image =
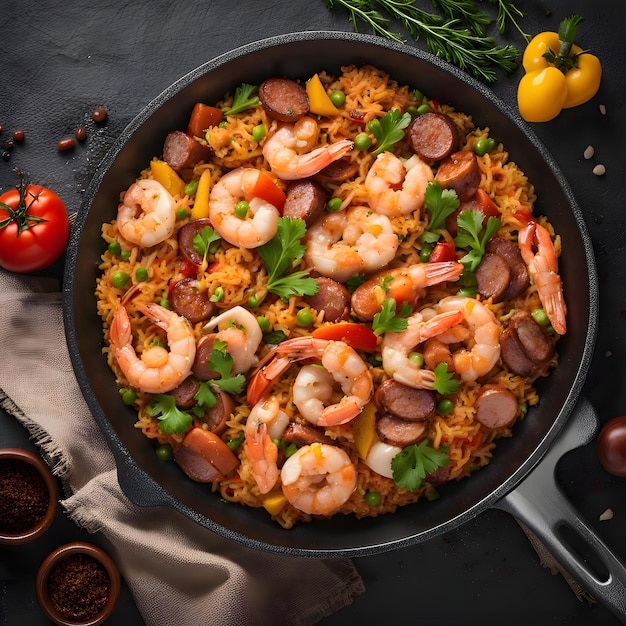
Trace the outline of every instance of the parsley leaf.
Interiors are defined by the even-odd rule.
[[[385,151],[392,151],[392,146],[404,137],[404,133],[403,129],[407,127],[411,121],[411,115],[407,112],[402,115],[398,109],[392,109],[379,119],[371,120],[367,125],[367,129],[373,134],[377,141],[377,146],[372,154],[377,155]]]
[[[447,366],[445,362],[441,362],[434,368],[435,380],[433,384],[433,389],[443,395],[455,393],[458,389],[459,385],[459,381],[453,378],[454,374],[455,373],[447,371]]]
[[[458,248],[470,248],[470,250],[460,261],[468,271],[474,272],[478,266],[485,252],[485,246],[488,240],[500,229],[501,223],[499,219],[492,216],[488,219],[483,235],[480,235],[484,218],[484,214],[478,210],[465,210],[460,213],[457,219],[459,230],[457,235],[454,240],[455,244]]]
[[[210,226],[206,226],[195,235],[192,242],[194,248],[203,258],[201,266],[204,271],[208,265],[207,262],[207,255],[215,250],[216,246],[211,245],[220,240],[221,238]]]
[[[224,116],[234,115],[255,107],[259,106],[260,102],[258,95],[256,95],[258,87],[254,85],[244,83],[236,89],[231,107],[223,109]]]
[[[428,440],[423,440],[419,445],[415,444],[408,446],[392,459],[391,465],[393,473],[393,479],[399,488],[414,491],[420,487],[424,478],[430,473],[441,467],[446,466],[449,462],[449,458],[447,454],[439,450],[435,450],[428,445]]]
[[[372,329],[375,334],[379,336],[386,332],[400,332],[404,330],[408,327],[408,321],[404,318],[411,313],[411,307],[405,302],[403,302],[399,316],[396,315],[397,302],[392,298],[388,298],[383,301],[381,311],[374,315],[372,325]]]
[[[460,205],[460,201],[454,189],[443,189],[437,181],[432,181],[427,184],[424,195],[424,205],[430,215],[430,219],[428,225],[428,230],[433,231],[445,227],[445,219],[457,209]]]
[[[208,368],[220,374],[220,379],[211,379],[210,384],[222,390],[232,394],[236,394],[241,392],[245,383],[245,377],[242,373],[235,376],[231,376],[233,364],[233,357],[226,351],[227,343],[216,339],[208,361]]]
[[[346,280],[345,285],[349,292],[352,293],[356,290],[358,286],[364,283],[366,279],[363,274],[355,274],[350,277]]]
[[[191,428],[193,421],[191,414],[180,410],[175,403],[174,397],[168,394],[156,394],[152,399],[147,409],[148,414],[152,417],[157,417],[159,421],[159,429],[165,434],[170,434],[174,432],[178,434],[182,434],[186,432]]]
[[[294,261],[301,259],[305,251],[305,247],[300,241],[306,233],[306,225],[303,219],[292,219],[288,217],[281,217],[278,221],[277,234],[268,242],[256,249],[264,263],[268,273],[267,286],[268,291],[277,295],[286,302],[292,295],[305,296],[310,296],[315,294],[319,288],[317,282],[308,275],[309,271],[297,271],[290,274],[284,274]]]

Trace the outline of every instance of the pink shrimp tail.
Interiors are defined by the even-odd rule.
[[[425,272],[428,286],[432,286],[447,281],[456,281],[463,271],[464,267],[461,263],[450,261],[440,262],[429,263],[426,265]]]
[[[337,404],[331,405],[323,409],[317,422],[317,426],[335,426],[347,423],[354,419],[361,412],[362,408],[360,404],[355,400],[348,399]]]
[[[423,324],[420,329],[420,338],[423,340],[439,335],[462,321],[464,317],[464,313],[461,311],[449,311],[437,315],[425,322]]]
[[[278,479],[277,459],[278,455],[278,450],[276,445],[271,439],[268,433],[266,424],[259,424],[254,430],[254,434],[246,433],[246,442],[252,470],[260,492],[264,494],[268,493],[274,486]]]

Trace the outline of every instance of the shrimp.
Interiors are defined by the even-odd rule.
[[[385,266],[394,259],[399,243],[397,236],[388,217],[374,213],[364,206],[357,206],[342,212],[327,214],[310,227],[307,232],[306,243],[307,248],[304,258],[308,265],[324,276],[343,282],[351,276],[361,272],[372,272]]]
[[[154,394],[166,393],[174,389],[190,374],[196,351],[196,344],[192,327],[185,318],[155,303],[148,303],[138,308],[159,327],[167,331],[167,339],[169,350],[157,345],[145,349],[139,359],[132,345],[131,323],[123,300],[115,314],[109,330],[109,338],[115,359],[130,385],[144,392]]]
[[[292,506],[308,514],[317,515],[331,515],[338,511],[348,500],[356,488],[357,482],[356,468],[345,451],[333,445],[316,443],[302,447],[284,463],[280,474],[283,493]]]
[[[272,490],[279,478],[279,472],[277,464],[278,454],[278,447],[273,441],[280,438],[289,422],[289,417],[281,410],[278,401],[273,397],[258,403],[252,408],[245,425],[244,432],[248,455],[252,472],[261,493],[265,494]]]
[[[254,195],[257,182],[262,172],[253,168],[241,167],[227,173],[218,180],[211,190],[209,198],[209,217],[216,232],[226,241],[236,246],[250,249],[263,245],[273,238],[277,231],[279,212],[275,206],[264,200]],[[249,209],[243,218],[235,214],[235,208],[240,201],[247,201]]]
[[[334,341],[314,338],[309,336],[293,338],[283,342],[272,352],[267,364],[260,368],[251,378],[248,387],[248,402],[255,404],[276,380],[294,361],[313,358],[320,362],[335,383],[339,385],[344,395],[338,403],[330,403],[322,407],[322,400],[317,406],[322,409],[314,422],[319,426],[334,426],[347,423],[356,417],[371,398],[373,391],[373,382],[368,366],[353,348],[343,341]],[[311,415],[310,405],[306,405],[311,395],[316,395],[314,385],[307,384],[306,378],[301,378],[297,388],[294,383],[294,401],[298,397],[298,403],[305,406],[303,416],[308,419],[307,415]],[[330,401],[330,394],[324,394],[324,401]]]
[[[313,118],[306,116],[291,124],[274,122],[263,148],[263,155],[268,162],[273,173],[283,180],[295,180],[312,176],[334,161],[342,157],[354,148],[354,142],[347,139],[313,149],[318,138],[319,130],[317,123]]]
[[[202,329],[208,330],[221,326],[216,334],[216,338],[227,343],[226,352],[232,356],[233,360],[232,374],[234,375],[246,372],[258,362],[256,352],[262,340],[262,331],[255,316],[243,307],[237,306],[224,312],[212,319]]]
[[[460,329],[464,332],[451,334],[455,339],[464,338],[464,342],[468,347],[455,351],[452,355],[455,370],[460,376],[463,381],[473,381],[487,374],[496,364],[500,356],[500,341],[501,326],[493,313],[483,304],[475,299],[459,296],[449,296],[440,301],[437,308],[439,313],[452,312],[459,312],[463,314],[463,321],[468,330]]]
[[[325,407],[332,395],[334,382],[332,375],[326,369],[310,365],[305,365],[300,370],[295,380],[292,391],[293,397],[293,402],[301,415],[312,424],[317,425],[319,419]]]
[[[127,241],[142,247],[152,247],[162,242],[173,234],[176,220],[176,204],[172,196],[158,181],[150,179],[142,179],[131,185],[124,195],[118,208],[117,221],[117,228],[120,233]]]
[[[555,331],[560,335],[566,334],[566,314],[562,283],[558,270],[558,262],[553,243],[547,230],[537,222],[531,222],[520,231],[518,235],[520,250],[535,285],[542,305]],[[536,246],[537,252],[533,253],[533,246]]]
[[[409,214],[421,208],[424,202],[424,193],[429,182],[435,179],[430,166],[415,155],[404,162],[391,152],[385,151],[377,156],[365,179],[365,185],[368,195],[368,204],[375,212],[391,217],[395,217]]]
[[[422,389],[432,389],[435,381],[435,375],[433,371],[425,369],[412,361],[409,356],[413,349],[423,341],[439,334],[462,321],[463,317],[462,313],[452,311],[436,315],[426,321],[420,312],[415,312],[407,319],[408,327],[400,332],[386,332],[383,338],[381,352],[383,368],[387,374],[399,382],[413,388]]]

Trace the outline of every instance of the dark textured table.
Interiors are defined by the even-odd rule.
[[[2,149],[13,128],[24,129],[27,140],[13,149],[9,161],[0,161],[0,188],[6,190],[15,184],[14,166],[27,171],[34,182],[50,186],[62,196],[71,213],[79,210],[83,194],[102,157],[128,123],[149,101],[178,78],[202,63],[237,46],[272,35],[303,30],[353,30],[345,10],[331,14],[320,0],[240,0],[123,2],[114,0],[60,2],[45,0],[29,3],[5,0],[0,7],[0,145]],[[423,544],[388,553],[354,559],[368,590],[350,606],[323,622],[329,625],[358,620],[369,625],[390,618],[419,620],[421,624],[487,623],[525,624],[532,620],[571,625],[618,623],[603,607],[579,602],[562,578],[544,569],[516,522],[509,515],[490,509],[457,530]],[[626,412],[625,362],[626,358],[625,301],[626,262],[622,187],[626,165],[619,139],[626,137],[624,50],[621,33],[626,14],[626,5],[612,0],[529,0],[518,3],[526,15],[520,22],[527,33],[556,29],[561,18],[577,12],[585,17],[578,40],[602,59],[604,72],[600,92],[589,104],[567,111],[551,122],[532,126],[554,157],[571,185],[592,236],[600,279],[600,330],[584,393],[604,421]],[[593,443],[565,455],[558,469],[563,490],[600,535],[622,558],[626,557],[626,485],[601,470]],[[98,536],[88,536],[60,513],[52,532],[32,544],[17,548],[0,547],[0,624],[46,624],[35,597],[34,575],[42,559],[55,546],[75,538],[98,542]],[[23,428],[0,411],[0,446],[32,447]],[[111,624],[142,624],[126,586]],[[506,102],[515,106],[515,92],[522,70],[518,69],[511,77],[500,76],[493,89]],[[86,127],[90,137],[70,152],[58,152],[55,144],[81,124]],[[89,115],[97,105],[108,109],[107,122],[96,126]],[[524,47],[520,36],[513,30],[501,41]],[[43,273],[61,277],[62,260]],[[600,523],[599,515],[610,506],[614,519]],[[582,156],[587,145],[595,146],[595,156],[588,160]],[[591,172],[598,162],[607,168],[600,178]],[[431,2],[417,0],[420,7],[432,11]],[[479,6],[493,13],[493,7],[482,1]]]

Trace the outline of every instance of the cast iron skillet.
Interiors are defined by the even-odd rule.
[[[579,398],[592,353],[597,325],[597,280],[591,243],[580,210],[556,163],[527,125],[486,87],[434,56],[414,48],[366,35],[336,32],[309,32],[280,36],[245,46],[206,63],[182,78],[153,101],[127,127],[98,170],[90,186],[72,234],[64,278],[64,309],[68,344],[76,375],[85,397],[116,458],[120,485],[131,500],[140,505],[167,505],[214,532],[255,549],[306,557],[361,556],[420,542],[457,527],[489,507],[502,507],[525,520],[591,593],[623,614],[626,610],[624,587],[626,572],[620,562],[576,514],[554,485],[546,495],[545,470],[523,480],[546,454],[568,420],[578,425],[556,452],[590,441],[597,428],[597,419],[591,407]],[[120,193],[128,187],[153,156],[161,154],[165,136],[173,129],[184,129],[191,109],[198,100],[211,104],[243,82],[258,84],[264,78],[277,75],[305,79],[321,69],[333,73],[349,63],[377,65],[397,80],[474,116],[477,125],[487,125],[537,187],[536,214],[547,214],[564,241],[560,266],[568,307],[568,333],[559,343],[560,365],[539,387],[541,401],[515,429],[514,437],[499,442],[492,464],[468,479],[442,488],[440,500],[405,507],[393,515],[360,521],[347,516],[301,525],[287,532],[271,521],[265,511],[225,504],[203,485],[188,480],[175,464],[158,462],[153,445],[134,428],[134,411],[121,404],[115,380],[101,354],[102,333],[93,293],[102,246],[101,224],[115,217]],[[602,571],[594,572],[560,538],[562,525],[574,529],[598,552]],[[532,476],[541,474],[541,489],[536,488]],[[548,470],[548,483],[554,483],[552,470]]]

